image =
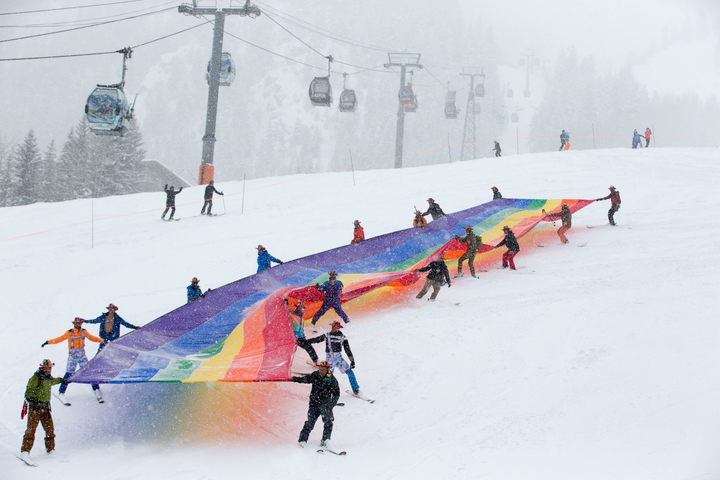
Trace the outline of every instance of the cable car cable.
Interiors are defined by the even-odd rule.
[[[119,22],[156,14],[175,9],[174,6],[151,12],[105,22],[100,22],[95,24],[51,32],[20,37],[9,39],[0,40],[0,43],[3,43],[34,38],[73,31]]]
[[[36,13],[49,12],[56,11],[76,9],[88,8],[104,6],[119,5],[117,4],[136,3],[144,0],[125,0],[123,1],[114,2],[110,3],[89,5],[65,7],[49,9],[37,10],[32,11],[12,12],[0,13],[0,16]]]
[[[262,17],[266,17],[269,19],[296,39],[313,51],[324,58],[327,56],[323,54],[311,46],[291,32],[288,29],[281,25],[275,20],[265,12],[265,15]]]
[[[364,45],[348,37],[343,37],[343,36],[317,26],[274,8],[257,1],[255,3],[263,5],[275,14],[281,17],[283,15],[296,20],[300,23],[294,22],[285,18],[280,18],[283,20],[299,27],[304,28],[320,35],[349,44],[359,47],[382,52],[394,51],[397,49],[390,49],[372,46],[368,44]],[[302,25],[301,23],[302,23],[307,25]],[[323,33],[322,31],[326,32],[328,33]]]
[[[118,53],[120,51],[109,51],[107,52],[101,52],[77,54],[57,55],[45,56],[12,58],[0,59],[0,61],[36,60],[41,59],[69,58],[74,57],[94,56]],[[205,25],[210,22],[201,23],[174,33],[130,47],[132,50],[142,46],[162,40],[199,27]]]

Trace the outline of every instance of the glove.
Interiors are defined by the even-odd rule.
[[[318,284],[320,283],[316,283],[315,287],[319,290],[320,285]]]
[[[278,261],[278,264],[282,265],[284,262],[282,261]]]
[[[135,330],[138,330],[142,327],[136,326],[132,328]]]
[[[287,306],[289,303],[287,298],[285,298],[284,301]]]
[[[219,194],[224,196],[224,193],[223,192],[219,192],[221,193]]]
[[[68,380],[64,378],[63,379],[62,377],[61,382],[63,385],[68,385]]]
[[[46,340],[41,346],[42,347],[46,346],[48,343]]]
[[[448,287],[450,288],[451,287],[451,283],[449,281],[448,283]]]
[[[355,368],[355,362],[353,361],[351,361],[350,368],[353,369]]]
[[[598,202],[596,201],[600,201],[603,199],[599,198],[594,201]]]

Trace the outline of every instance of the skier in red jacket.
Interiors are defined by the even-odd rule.
[[[619,191],[616,190],[614,186],[609,186],[610,193],[605,197],[596,199],[596,201],[600,201],[610,199],[611,201],[611,208],[608,212],[608,216],[609,222],[612,226],[616,226],[614,219],[614,214],[619,210],[621,205],[621,201]]]
[[[355,220],[354,223],[354,235],[351,244],[359,243],[365,240],[363,227],[361,227],[360,222],[359,220]]]

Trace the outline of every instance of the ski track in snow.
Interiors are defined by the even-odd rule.
[[[211,220],[193,217],[201,207],[203,186],[185,189],[176,213],[186,221],[160,223],[165,194],[151,193],[96,199],[93,206],[96,219],[92,247],[89,199],[0,209],[3,239],[54,229],[48,233],[2,242],[0,266],[5,281],[1,309],[6,338],[0,382],[0,441],[17,449],[26,424],[19,419],[25,385],[43,357],[55,361],[54,375],[64,374],[67,344],[40,346],[43,341],[63,334],[74,316],[95,318],[114,302],[125,320],[140,326],[183,304],[190,278],[197,276],[203,289],[219,287],[256,271],[256,245],[263,244],[271,254],[285,261],[350,243],[353,219],[361,220],[368,238],[411,226],[414,205],[421,209],[430,195],[449,213],[490,201],[495,184],[506,198],[594,198],[605,196],[611,183],[620,189],[623,203],[616,217],[623,228],[584,228],[604,224],[610,201],[594,203],[574,215],[569,247],[548,239],[543,249],[521,242],[517,273],[491,267],[476,280],[467,276],[442,289],[436,303],[410,298],[401,305],[364,317],[356,316],[345,331],[356,358],[358,383],[374,404],[342,398],[346,406],[336,409],[332,448],[349,452],[343,459],[296,448],[295,442],[306,416],[309,387],[295,384],[153,384],[101,386],[106,404],[96,403],[89,385],[71,385],[67,393],[72,408],[53,401],[58,450],[47,457],[39,427],[31,457],[40,467],[29,468],[0,448],[0,478],[11,480],[70,476],[95,464],[105,480],[136,478],[212,479],[241,474],[249,478],[418,478],[501,479],[716,478],[720,471],[717,463],[720,387],[714,380],[720,359],[717,290],[720,223],[710,206],[720,175],[717,149],[674,149],[570,151],[507,157],[495,163],[482,160],[416,168],[355,172],[355,186],[350,172],[248,180],[244,214],[240,214],[242,181],[218,185],[226,194],[227,215]],[[314,447],[320,442],[320,420],[309,438]],[[342,391],[350,387],[346,375],[338,375]],[[89,358],[98,348],[88,341]],[[157,208],[145,214],[114,217]]]

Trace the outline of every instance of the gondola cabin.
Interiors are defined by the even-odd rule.
[[[95,134],[108,135],[123,136],[125,131],[126,121],[130,117],[128,101],[123,91],[119,88],[98,86],[93,91],[88,98],[85,107],[85,112],[88,126]]]
[[[418,97],[414,94],[413,97],[411,105],[409,106],[404,107],[404,111],[409,113],[413,113],[417,111],[418,107]]]
[[[398,96],[401,106],[406,107],[412,107],[415,96],[411,86],[409,85],[401,86]]]
[[[340,96],[338,105],[340,112],[354,112],[357,107],[357,98],[354,90],[348,89],[344,89]]]
[[[475,95],[479,97],[484,97],[485,95],[485,88],[483,84],[479,84],[475,86]]]
[[[456,105],[453,103],[446,103],[445,110],[445,115],[447,119],[456,119],[458,115],[458,111]]]
[[[236,74],[236,70],[234,62],[230,54],[226,52],[222,52],[221,61],[219,85],[222,86],[230,86],[234,81]],[[208,62],[206,77],[208,84],[210,83],[210,79],[211,61]]]
[[[330,84],[329,76],[327,77],[315,77],[311,83],[309,89],[309,97],[313,106],[323,106],[330,107],[333,101],[331,84]]]

